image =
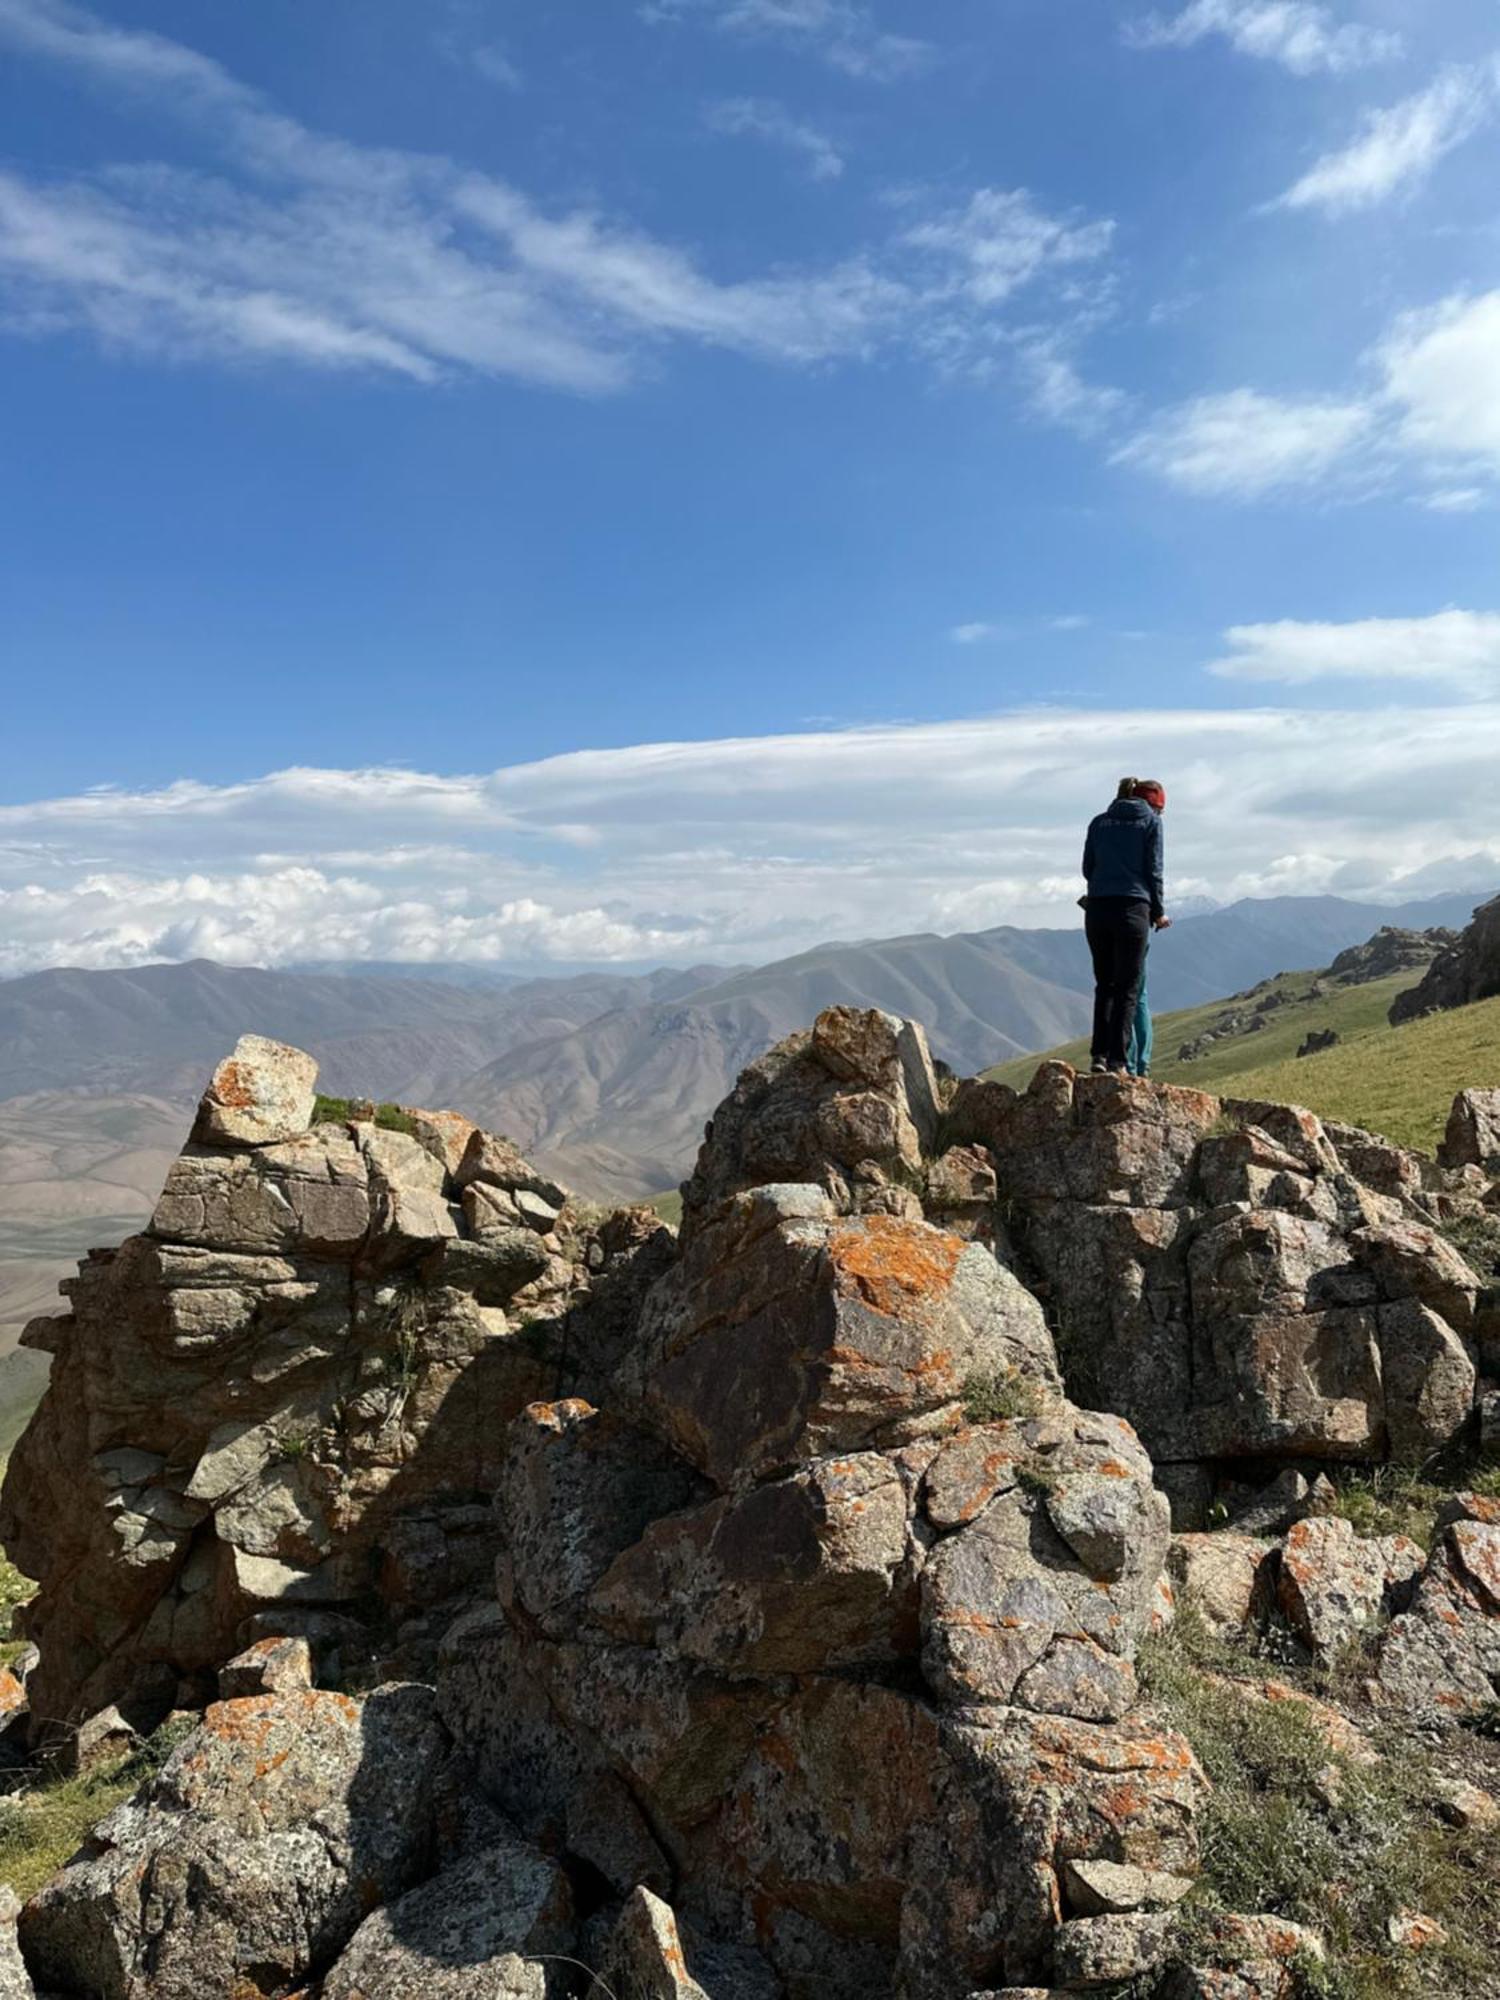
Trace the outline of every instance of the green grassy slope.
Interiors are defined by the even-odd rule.
[[[1267,1014],[1264,1028],[1223,1040],[1191,1063],[1176,1060],[1178,1048],[1209,1028],[1230,1002],[1157,1017],[1154,1079],[1232,1095],[1301,1104],[1325,1116],[1365,1126],[1403,1144],[1431,1151],[1442,1134],[1453,1095],[1465,1086],[1500,1084],[1500,1000],[1484,1002],[1391,1029],[1385,1017],[1395,995],[1416,982],[1410,973],[1347,988],[1327,987],[1320,999],[1307,998],[1314,974],[1292,972],[1269,984],[1288,995],[1288,1004]],[[992,1078],[1024,1089],[1043,1056],[1031,1056],[986,1072]],[[1299,1060],[1295,1051],[1309,1031],[1332,1028],[1341,1036],[1337,1047]],[[1048,1053],[1079,1066],[1087,1063],[1087,1044],[1075,1042]]]

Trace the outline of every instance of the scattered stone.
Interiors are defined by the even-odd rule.
[[[1492,1827],[1500,1823],[1500,1803],[1488,1792],[1465,1780],[1440,1776],[1434,1783],[1434,1798],[1440,1813],[1449,1823],[1461,1829]]]

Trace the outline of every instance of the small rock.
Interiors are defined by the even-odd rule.
[[[1054,1942],[1054,1974],[1067,1992],[1129,1980],[1156,1968],[1164,1957],[1171,1918],[1168,1912],[1081,1917],[1063,1923],[1056,1932]]]
[[[1236,1533],[1254,1536],[1273,1536],[1281,1534],[1309,1512],[1308,1501],[1311,1489],[1305,1476],[1295,1466],[1287,1466],[1269,1483],[1232,1514],[1228,1527]]]
[[[1443,1818],[1460,1829],[1493,1827],[1500,1822],[1500,1803],[1489,1793],[1464,1779],[1440,1778],[1433,1785],[1435,1803]]]
[[[1336,1517],[1299,1521],[1288,1534],[1283,1548],[1279,1592],[1281,1609],[1297,1635],[1319,1659],[1328,1660],[1352,1637],[1373,1627],[1381,1615],[1386,1585],[1387,1554],[1377,1542],[1359,1539],[1349,1521]]]
[[[605,1948],[604,1981],[608,1989],[632,1996],[632,2000],[708,2000],[708,1996],[689,1972],[687,1958],[674,1913],[668,1905],[645,1887],[637,1887],[629,1898]]]
[[[365,1919],[320,1989],[324,2000],[543,2000],[548,1990],[546,1955],[572,1952],[572,1906],[567,1881],[555,1862],[518,1840],[509,1840],[474,1853]]]
[[[219,1064],[202,1099],[193,1132],[194,1140],[205,1145],[262,1146],[288,1141],[310,1129],[318,1065],[312,1057],[293,1047],[252,1034],[240,1037],[232,1055]]]
[[[1443,1925],[1433,1918],[1421,1912],[1401,1911],[1388,1919],[1386,1928],[1391,1944],[1409,1952],[1429,1949],[1446,1941],[1447,1933]]]
[[[1064,1867],[1070,1901],[1081,1916],[1123,1914],[1137,1910],[1166,1910],[1182,1900],[1192,1885],[1188,1877],[1102,1860],[1069,1860]]]
[[[282,1694],[313,1688],[314,1680],[311,1649],[305,1637],[269,1637],[260,1640],[228,1662],[218,1673],[219,1698],[226,1699],[263,1694]]]
[[[1169,1553],[1169,1569],[1175,1583],[1179,1610],[1191,1604],[1211,1631],[1234,1632],[1257,1622],[1270,1607],[1273,1542],[1228,1531],[1175,1535]]]
[[[97,1712],[61,1741],[54,1754],[56,1766],[65,1776],[77,1776],[130,1754],[139,1744],[139,1735],[116,1707],[111,1706]]]

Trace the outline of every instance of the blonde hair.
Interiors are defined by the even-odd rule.
[[[1134,777],[1124,777],[1119,780],[1116,795],[1116,801],[1136,797],[1136,789],[1142,781]]]

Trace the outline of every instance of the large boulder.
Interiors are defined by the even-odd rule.
[[[792,2000],[902,1989],[921,2000],[1044,1972],[1071,1861],[1192,1875],[1201,1778],[1186,1746],[1134,1715],[1133,1651],[1148,1623],[1168,1541],[1168,1508],[1128,1424],[1078,1410],[1064,1397],[1039,1304],[986,1247],[881,1208],[848,1214],[830,1185],[774,1183],[733,1189],[697,1215],[682,1252],[644,1299],[636,1339],[592,1400],[537,1404],[516,1421],[498,1501],[504,1539],[495,1612],[451,1632],[438,1688],[443,1717],[485,1789],[536,1843],[579,1854],[620,1894],[647,1876],[673,1887],[674,1920],[719,1943],[752,1937]],[[638,1898],[627,1934],[647,1964],[646,1990],[718,1992],[706,1975],[682,1974],[660,1906]],[[1011,1400],[1015,1415],[971,1422],[966,1402]],[[624,1799],[614,1842],[601,1840],[599,1801]],[[712,1145],[699,1167],[705,1187],[719,1176]]]
[[[141,1791],[100,1823],[79,1855],[23,1908],[19,1935],[26,1962],[44,1987],[101,2000],[230,2000],[247,1990],[286,1991],[328,1967],[373,1905],[400,1894],[426,1865],[438,1787],[447,1752],[428,1689],[409,1685],[384,1688],[361,1700],[316,1690],[218,1703]]]
[[[548,1972],[575,1950],[574,1906],[569,1881],[556,1862],[519,1840],[505,1839],[480,1848],[366,1917],[320,1987],[320,2000],[542,2000],[561,1983]]]
[[[881,1213],[839,1217],[818,1187],[770,1186],[732,1196],[698,1224],[682,1260],[647,1299],[639,1342],[621,1380],[683,1456],[721,1487],[825,1455],[896,1442],[952,1419],[973,1379],[1001,1375],[1052,1387],[1058,1381],[1051,1339],[1038,1302],[987,1249],[926,1225]]]
[[[301,1051],[257,1035],[242,1035],[232,1055],[219,1064],[201,1101],[193,1137],[204,1144],[256,1146],[291,1140],[308,1129],[314,1108],[317,1061]]]

